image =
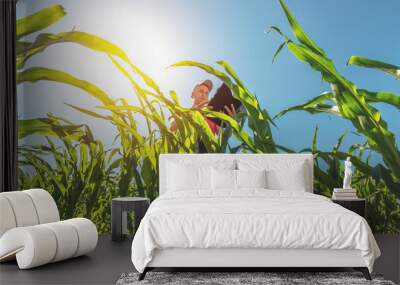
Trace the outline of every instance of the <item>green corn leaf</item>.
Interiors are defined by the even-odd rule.
[[[267,32],[267,33],[274,32],[278,33],[281,36],[287,39],[289,38],[284,34],[283,33],[277,26],[270,26]]]
[[[275,52],[272,59],[272,63],[274,63],[280,53],[285,46],[287,42],[285,40],[283,43],[279,45],[279,46]]]
[[[141,106],[144,111],[146,107],[144,102],[147,102],[147,92],[143,89],[140,86],[133,78],[126,69],[111,56],[109,56],[110,59],[117,68],[129,81],[133,87],[137,95],[137,97]],[[150,120],[148,116],[144,115],[149,133],[151,132],[151,124]]]
[[[29,49],[32,44],[31,42],[22,41],[21,39],[21,41],[17,41],[16,44],[16,50],[17,56],[20,54],[24,53],[25,51]]]
[[[62,71],[51,69],[39,67],[33,67],[20,72],[17,75],[17,83],[28,82],[36,82],[42,80],[53,81],[61,83],[70,85],[78,88],[86,92],[90,95],[99,100],[106,105],[110,105],[114,104],[113,100],[108,97],[108,95],[99,88],[90,82],[79,79],[68,73]]]
[[[229,145],[229,140],[231,137],[233,133],[232,128],[228,125],[227,125],[222,128],[219,129],[219,133],[218,135],[220,148],[221,148],[220,152],[225,153]]]
[[[21,139],[26,137],[30,135],[38,135],[52,137],[59,137],[68,136],[74,140],[79,140],[84,134],[82,130],[83,125],[57,125],[47,118],[35,118],[37,119],[18,120],[18,138]]]
[[[20,56],[17,60],[18,68],[22,68],[25,62],[32,56],[43,51],[48,47],[55,44],[64,43],[75,43],[98,52],[105,53],[105,54],[119,58],[127,64],[129,65],[133,72],[134,72],[140,76],[146,84],[158,93],[161,93],[160,89],[153,79],[132,63],[127,54],[120,48],[116,45],[100,37],[88,33],[77,31],[72,31],[58,34],[42,34],[38,36],[36,40],[29,49],[25,51],[25,54]]]
[[[392,172],[386,167],[381,164],[379,164],[374,167],[373,167],[370,175],[375,179],[379,181],[379,180],[383,180],[387,186],[390,191],[394,193],[397,197],[400,197],[400,182],[397,180],[396,182],[393,178]]]
[[[314,171],[315,182],[319,182],[326,187],[327,186],[331,189],[336,186],[337,186],[337,180],[335,179],[327,173],[326,173],[319,168],[315,166]],[[325,193],[325,191],[322,192],[324,192],[323,194],[327,196],[330,196],[330,189],[329,193]]]
[[[217,61],[217,64],[224,68],[225,72],[232,78],[233,78],[237,85],[241,87],[242,89],[246,91],[246,93],[250,93],[242,81],[236,73],[232,66],[226,61],[222,61]],[[252,97],[251,99],[253,99]]]
[[[340,117],[341,115],[336,105],[332,105],[329,101],[331,101],[335,98],[331,92],[325,92],[318,96],[315,97],[303,104],[293,106],[282,111],[275,115],[274,119],[280,118],[287,113],[295,111],[305,111],[311,114],[326,113],[338,116]]]
[[[112,149],[108,156],[107,162],[110,163],[115,156],[115,155],[119,154],[119,149],[117,148],[113,148],[115,149]]]
[[[312,114],[320,113],[324,112],[332,114],[339,116],[341,116],[336,105],[327,104],[333,99],[334,99],[334,95],[330,92],[325,92],[320,95],[316,97],[315,97],[303,104],[298,105],[285,109],[277,114],[274,118],[275,119],[281,117],[287,113],[289,112],[296,111],[306,111]]]
[[[195,128],[197,131],[201,140],[204,144],[208,152],[213,153],[215,153],[219,148],[218,142],[215,137],[213,133],[211,131],[206,120],[203,116],[199,111],[194,110],[185,113],[185,118],[188,119]]]
[[[97,36],[93,35],[89,33],[78,31],[73,31],[69,32],[65,32],[57,34],[44,33],[39,35],[36,39],[34,43],[32,44],[32,48],[42,47],[46,48],[52,45],[62,43],[75,43],[90,49],[117,57],[129,64],[130,60],[127,54],[120,48],[116,45],[112,43]]]
[[[109,121],[110,119],[111,121],[111,117],[102,115],[98,113],[82,108],[71,104],[66,103],[64,104],[80,112],[92,117]]]
[[[333,148],[333,152],[337,152],[342,144],[344,139],[347,134],[347,132],[346,132],[342,134],[338,139],[334,147]]]
[[[230,86],[231,85],[231,81],[229,77],[224,73],[218,70],[211,67],[211,66],[194,61],[182,61],[178,62],[169,66],[170,67],[197,67],[201,69],[210,74],[212,74],[219,78],[223,81],[228,85]]]
[[[137,129],[133,128],[121,119],[121,116],[113,116],[113,121],[117,126],[122,128],[122,130],[127,130],[131,134],[132,134],[140,146],[144,144],[144,140],[143,136],[139,133]],[[106,109],[115,112],[119,112],[123,110],[135,110],[139,112],[143,112],[143,110],[134,106],[120,106],[111,105],[107,106],[101,106],[97,108]],[[129,142],[125,140],[127,140],[127,138],[123,137],[121,143],[127,145],[124,147],[128,148]]]
[[[50,26],[62,18],[66,15],[64,8],[60,5],[52,5],[31,15],[18,20],[16,26],[17,35],[17,39],[35,32],[40,31]]]
[[[122,159],[123,158],[120,158],[116,159],[111,163],[107,169],[107,172],[111,172],[118,168],[121,163]]]
[[[33,46],[31,43],[30,45],[23,47],[25,48],[17,49],[16,64],[17,71],[23,68],[25,64],[26,61],[31,57],[38,53],[43,51],[43,50],[47,47],[42,45],[40,46]]]
[[[79,144],[80,162],[79,172],[82,173],[86,172],[87,169],[89,164],[88,153],[88,148],[87,144],[81,143],[83,144]]]
[[[368,68],[376,69],[384,72],[396,78],[396,79],[400,79],[400,66],[395,65],[386,63],[381,61],[374,60],[363,57],[357,56],[352,56],[348,59],[347,64],[350,65],[355,65]]]
[[[224,113],[211,111],[206,111],[207,116],[217,118],[223,121],[229,125],[232,129],[236,136],[244,143],[254,152],[257,153],[261,152],[261,151],[257,149],[254,143],[250,138],[246,132],[242,129],[235,119]]]
[[[323,50],[316,45],[312,40],[305,32],[297,21],[293,16],[287,6],[283,0],[280,0],[280,4],[283,9],[285,13],[289,23],[292,29],[292,31],[296,38],[303,44],[309,48],[316,53],[323,55],[325,54]]]
[[[137,128],[137,124],[135,119],[133,115],[129,112],[128,111],[127,116],[129,120],[129,122],[132,127],[132,128],[136,129]],[[124,98],[120,98],[121,104],[124,106],[129,106],[128,102]]]
[[[309,64],[312,68],[321,73],[323,79],[329,83],[336,83],[338,82],[346,88],[355,91],[355,87],[338,73],[332,61],[328,58],[312,51],[312,50],[304,46],[295,43],[291,41],[287,44],[290,51],[300,60],[305,62]]]
[[[358,89],[358,93],[366,98],[367,102],[374,103],[385,103],[393,106],[397,108],[398,109],[400,109],[400,96],[390,92],[373,92],[363,89]]]
[[[171,97],[175,104],[180,105],[179,97],[177,95],[175,91],[171,90],[169,93],[170,97]]]
[[[133,105],[123,106],[112,105],[108,106],[99,106],[98,108],[100,109],[104,109],[109,110],[115,112],[119,115],[121,115],[126,114],[122,112],[124,111],[132,111],[136,113],[143,114],[141,115],[145,116],[147,115],[146,110],[143,109],[139,107]]]
[[[152,164],[150,159],[147,157],[146,156],[143,160],[141,170],[141,176],[145,184],[151,184],[154,179],[154,175],[156,170],[154,169],[154,165]]]
[[[319,127],[320,126],[316,125],[312,141],[312,153],[316,153],[318,148],[317,145],[317,139],[318,135]]]
[[[239,77],[229,63],[225,61],[218,61],[217,63],[224,68],[228,75],[232,77],[237,85],[238,86],[232,85],[233,92],[235,97],[242,102],[251,115],[252,119],[254,119],[258,125],[258,132],[262,134],[262,130],[266,131],[267,135],[271,135],[269,126],[267,122],[274,124],[273,120],[270,117],[266,110],[262,110],[258,101],[257,97],[252,94],[245,86]],[[236,87],[239,86],[239,88]]]

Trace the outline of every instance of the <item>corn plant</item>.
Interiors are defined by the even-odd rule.
[[[65,12],[62,6],[58,5],[53,5],[25,18],[18,20],[17,27],[18,48],[17,59],[17,65],[18,69],[22,69],[29,58],[37,54],[46,50],[49,46],[66,42],[70,42],[77,43],[97,51],[107,52],[112,55],[121,57],[123,60],[128,61],[127,57],[123,51],[111,44],[93,35],[78,31],[74,31],[56,34],[51,34],[45,33],[39,34],[33,42],[24,42],[20,39],[27,35],[41,30],[53,24],[65,16]],[[121,159],[118,160],[120,171],[118,177],[118,186],[120,195],[126,195],[130,192],[132,179],[135,179],[138,189],[141,189],[139,194],[143,194],[143,188],[140,180],[140,176],[137,172],[138,166],[137,159],[133,153],[137,145],[144,142],[144,137],[137,133],[135,122],[133,122],[132,129],[134,134],[126,134],[120,131],[121,149]],[[49,80],[74,86],[83,90],[106,105],[115,104],[106,93],[96,86],[87,81],[79,79],[68,73],[58,70],[40,67],[32,67],[18,72],[17,77],[18,83],[28,82],[26,81],[34,82],[40,80]],[[75,106],[70,106],[80,111],[88,113],[102,119],[111,120],[119,129],[123,126],[132,122],[127,122],[122,119],[115,116],[108,117],[99,115],[80,108]],[[131,64],[132,69],[136,70],[136,66]]]
[[[353,83],[338,72],[333,62],[327,55],[305,32],[297,21],[293,16],[283,0],[280,0],[280,4],[287,18],[293,33],[298,42],[291,39],[282,33],[279,28],[272,26],[271,30],[276,32],[284,38],[284,42],[280,46],[274,56],[275,59],[284,46],[287,46],[289,51],[297,58],[301,61],[308,63],[313,69],[321,74],[323,80],[330,85],[331,90],[320,95],[303,104],[285,109],[276,116],[278,117],[282,116],[288,112],[299,110],[306,111],[313,114],[320,113],[328,113],[338,116],[351,122],[358,133],[365,137],[369,148],[380,155],[385,165],[381,167],[381,173],[380,178],[395,195],[400,199],[400,153],[396,143],[396,139],[393,133],[389,129],[388,125],[379,112],[373,105],[373,103],[380,102],[390,104],[399,107],[396,103],[400,99],[393,93],[372,92],[364,89],[360,89]],[[357,63],[356,58],[353,58],[349,63]],[[392,70],[390,66],[385,66],[386,70]]]
[[[18,83],[44,81],[52,81],[73,86],[82,90],[99,101],[99,107],[110,111],[110,115],[102,115],[95,111],[67,104],[71,108],[95,118],[109,122],[117,128],[121,148],[111,151],[115,158],[107,162],[103,159],[96,165],[96,169],[102,177],[97,177],[95,181],[82,180],[75,165],[89,156],[83,151],[86,147],[81,141],[78,145],[73,143],[81,134],[80,126],[69,124],[62,125],[54,123],[54,118],[42,118],[19,121],[20,138],[33,134],[54,137],[63,144],[63,148],[56,147],[53,141],[48,139],[48,146],[23,146],[19,148],[20,157],[25,159],[20,161],[20,183],[23,188],[39,186],[48,189],[54,194],[63,217],[70,217],[79,213],[89,217],[92,213],[100,213],[98,227],[107,228],[102,210],[93,206],[97,198],[107,207],[112,196],[138,195],[156,198],[158,190],[158,157],[161,152],[192,152],[196,150],[196,143],[199,138],[204,141],[208,151],[215,152],[220,150],[218,146],[222,141],[218,141],[210,131],[203,116],[198,111],[182,108],[177,102],[178,98],[174,92],[170,92],[172,101],[165,96],[155,82],[135,65],[130,60],[124,51],[108,41],[87,33],[76,31],[54,34],[42,33],[32,42],[23,41],[23,37],[46,28],[66,15],[62,5],[53,5],[25,18],[18,20],[17,36],[18,40],[17,61],[18,72],[17,77]],[[113,100],[102,90],[93,84],[63,71],[41,67],[24,68],[26,62],[33,56],[46,50],[50,46],[65,42],[75,43],[108,56],[120,72],[129,80],[140,104],[136,106],[129,105],[124,98]],[[162,107],[170,106],[179,127],[176,135],[169,130],[166,116]],[[91,142],[89,158],[93,159],[97,154],[106,155],[102,144]],[[147,134],[139,134],[137,127],[137,116],[144,116],[148,130]],[[52,166],[42,156],[51,156],[56,162],[58,174],[49,179]],[[111,192],[100,191],[92,185],[96,180],[100,188],[106,182],[114,186],[109,188],[118,190]],[[33,167],[36,171],[34,176],[30,176],[24,170],[24,166]],[[118,170],[113,176],[109,175],[112,170]],[[138,80],[146,86],[142,88]],[[63,188],[66,183],[72,184]],[[80,149],[79,156],[75,154]],[[161,100],[165,105],[161,106]]]
[[[20,146],[20,186],[25,187],[42,187],[52,192],[64,218],[80,215],[94,219],[101,233],[109,231],[110,198],[120,195],[140,195],[154,199],[158,194],[158,157],[160,153],[184,153],[197,152],[199,140],[203,143],[208,152],[232,152],[275,153],[279,151],[294,152],[275,142],[270,129],[276,124],[267,111],[260,106],[258,99],[245,85],[227,61],[216,62],[220,69],[194,61],[183,61],[173,64],[170,68],[187,67],[199,68],[222,81],[231,89],[234,97],[242,102],[244,111],[232,117],[209,109],[200,110],[183,107],[175,91],[163,92],[154,80],[131,61],[128,55],[118,46],[97,36],[76,30],[57,34],[41,33],[31,42],[23,41],[24,36],[43,30],[66,16],[63,6],[53,5],[18,21],[17,26],[17,83],[44,81],[51,81],[81,89],[88,95],[96,99],[98,104],[89,110],[67,103],[68,107],[114,126],[117,131],[116,141],[121,144],[118,148],[106,150],[100,141],[94,139],[88,127],[82,124],[76,124],[55,116],[19,121],[20,139],[33,134],[44,136],[48,145]],[[355,85],[339,74],[327,56],[305,33],[281,0],[282,6],[300,43],[293,42],[276,27],[271,28],[285,38],[274,57],[273,61],[286,44],[297,57],[310,63],[333,88],[327,92],[300,106],[296,106],[283,111],[278,116],[294,110],[305,110],[311,113],[328,112],[351,121],[358,132],[366,137],[366,144],[353,146],[346,153],[340,150],[344,135],[340,137],[334,148],[327,152],[317,150],[317,128],[313,140],[312,147],[302,150],[314,153],[316,190],[329,197],[331,189],[341,183],[342,175],[341,161],[349,156],[356,167],[355,180],[360,196],[368,199],[372,214],[369,218],[375,231],[399,232],[399,212],[392,189],[397,189],[398,177],[392,168],[397,164],[395,139],[376,109],[370,105],[378,101],[399,106],[393,94],[356,89]],[[66,42],[76,44],[107,56],[117,70],[129,83],[138,105],[129,104],[125,98],[113,99],[99,87],[90,82],[63,71],[42,67],[25,68],[25,64],[32,56],[45,51],[48,47]],[[373,167],[363,160],[364,149],[370,149],[381,154],[385,163]],[[213,117],[222,120],[223,127],[216,136],[209,130],[205,117]],[[137,124],[139,118],[144,120],[147,130],[140,134]],[[172,132],[169,127],[168,117],[175,119],[178,131]],[[231,147],[232,135],[240,144]],[[54,160],[53,164],[47,161],[48,156]],[[382,203],[387,203],[387,208],[381,207]],[[61,146],[57,146],[56,141],[61,142]],[[353,65],[357,61],[348,61]]]
[[[77,126],[66,120],[49,114],[47,119],[33,119],[41,122],[41,134],[46,138],[47,144],[35,145],[30,146],[26,145],[19,146],[19,181],[21,186],[29,188],[40,187],[50,191],[59,208],[61,217],[65,219],[70,217],[81,216],[98,220],[95,214],[101,214],[103,220],[109,216],[109,211],[102,208],[108,207],[108,203],[101,203],[101,197],[116,195],[113,180],[115,176],[115,167],[110,163],[116,154],[116,150],[105,150],[101,141],[95,140],[89,128],[83,125]],[[99,224],[100,232],[107,230],[108,224]],[[60,131],[66,131],[74,130],[72,135],[56,133]],[[54,138],[62,141],[62,148],[54,143]],[[19,136],[24,137],[30,134],[20,132]],[[45,157],[51,157],[53,161],[47,161]]]
[[[138,165],[137,160],[133,155],[133,145],[135,141],[125,134],[121,136],[121,150],[113,150],[112,155],[118,154],[122,157],[104,162],[106,154],[100,141],[93,141],[89,143],[81,142],[73,145],[74,140],[81,135],[79,127],[71,124],[65,125],[54,124],[51,118],[40,118],[30,120],[19,120],[19,126],[20,138],[33,134],[45,136],[51,135],[63,144],[63,149],[56,147],[52,140],[48,140],[49,146],[43,146],[47,151],[40,153],[34,152],[39,146],[32,147],[24,146],[19,147],[19,156],[24,158],[20,163],[19,175],[21,188],[36,187],[42,187],[52,192],[60,208],[61,215],[66,218],[77,214],[89,217],[95,212],[99,231],[106,231],[108,227],[108,219],[104,216],[110,213],[102,208],[109,207],[109,201],[112,196],[133,194],[132,178],[136,178],[136,184],[140,186],[140,176],[137,172]],[[97,38],[86,33],[75,31],[57,34],[40,33],[33,42],[24,41],[23,37],[46,28],[53,24],[65,16],[64,8],[59,5],[52,5],[30,16],[17,20],[17,64],[18,72],[17,77],[18,83],[41,80],[51,80],[71,85],[86,91],[99,100],[108,104],[114,103],[103,91],[89,82],[76,78],[70,74],[57,70],[40,67],[24,68],[25,63],[33,56],[44,51],[47,47],[64,42],[78,42],[92,46],[98,46],[99,49],[112,47],[105,47],[97,45]],[[57,175],[51,176],[52,166],[41,156],[50,157],[55,160],[58,168]],[[29,165],[35,169],[36,176],[30,177],[23,171],[24,165]],[[109,180],[110,172],[119,167],[118,173],[114,176],[112,186]],[[111,192],[103,192],[104,183],[110,183],[106,188],[119,190]],[[125,123],[115,119],[116,125]],[[82,164],[80,169],[77,169],[77,163]],[[100,208],[97,201],[103,201]],[[84,160],[89,158],[90,162],[86,167],[87,161]],[[141,190],[144,187],[136,187]],[[103,199],[108,199],[107,203]]]
[[[378,164],[378,166],[371,166],[369,160],[371,153],[367,143],[351,145],[346,152],[342,150],[342,145],[347,133],[340,136],[336,143],[330,151],[323,151],[319,149],[317,144],[319,127],[317,125],[310,148],[306,148],[299,152],[304,152],[313,153],[314,157],[314,192],[320,194],[330,197],[334,188],[340,187],[343,181],[344,167],[343,161],[349,156],[355,167],[352,180],[352,185],[357,191],[358,197],[365,198],[367,202],[368,211],[367,212],[367,219],[373,231],[377,233],[396,233],[400,232],[400,209],[397,204],[396,196],[390,191],[385,183],[379,179],[379,175],[377,169],[384,166]],[[366,159],[363,158],[367,155]]]
[[[243,147],[249,151],[257,153],[273,153],[277,152],[277,147],[273,139],[271,128],[271,124],[274,125],[274,124],[266,109],[262,109],[256,96],[249,91],[230,64],[225,61],[218,61],[217,64],[224,69],[222,71],[205,64],[193,61],[182,61],[172,65],[172,67],[194,67],[199,68],[208,73],[215,76],[227,85],[231,89],[233,96],[241,102],[245,110],[245,114],[248,122],[248,126],[254,135],[250,137],[244,128],[239,124],[237,120],[223,113],[217,112],[210,110],[206,112],[207,116],[215,117],[223,121],[230,127],[237,138],[243,143]]]

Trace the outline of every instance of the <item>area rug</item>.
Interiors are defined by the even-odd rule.
[[[148,272],[144,280],[138,282],[138,273],[131,273],[123,274],[115,285],[142,285],[153,284],[162,285],[166,284],[173,285],[196,284],[231,285],[263,284],[272,285],[295,285],[299,284],[350,285],[366,284],[381,285],[396,285],[392,281],[384,280],[382,276],[373,275],[373,281],[366,280],[361,273],[357,272],[268,272]]]

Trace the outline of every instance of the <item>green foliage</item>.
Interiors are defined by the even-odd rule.
[[[253,152],[275,153],[277,150],[276,146],[273,140],[270,124],[274,124],[267,111],[261,108],[257,99],[245,86],[229,63],[222,61],[216,63],[223,68],[225,72],[215,69],[208,65],[202,63],[191,61],[184,61],[173,64],[172,67],[179,67],[186,66],[199,68],[210,74],[215,76],[225,83],[232,91],[233,95],[236,99],[240,100],[244,107],[246,112],[249,127],[253,132],[253,136],[252,140],[239,124],[237,124],[237,121],[222,113],[210,112],[212,111],[206,113],[212,116],[219,118],[232,128],[236,137],[244,143],[244,147]]]
[[[32,188],[39,187],[47,190],[51,193],[59,208],[61,217],[65,219],[78,216],[87,217],[97,221],[102,220],[98,225],[100,232],[109,231],[109,224],[104,222],[109,219],[109,214],[108,203],[101,203],[101,199],[109,198],[116,194],[112,180],[115,175],[115,169],[105,167],[113,158],[115,151],[111,150],[106,151],[101,141],[95,140],[88,127],[83,125],[79,129],[81,134],[73,137],[61,134],[56,136],[63,146],[58,147],[51,138],[42,132],[40,134],[45,136],[47,144],[30,146],[26,145],[19,146],[19,171],[18,175],[20,188]],[[37,119],[45,121],[48,127],[48,134],[52,136],[54,129],[62,129],[76,126],[50,115],[45,119]],[[47,161],[44,157],[51,157],[53,161]]]
[[[58,121],[63,121],[63,119],[54,117],[55,116],[50,116],[46,118],[39,118],[23,120],[18,120],[18,138],[21,139],[33,134],[50,137],[68,137],[72,139],[77,139],[83,136],[82,129],[83,125],[76,125],[70,124],[66,125],[54,124]]]
[[[400,79],[400,66],[395,65],[387,63],[380,61],[369,59],[364,57],[356,56],[351,56],[346,64],[351,65],[357,65],[357,66],[369,68],[376,69],[380,70],[396,78],[396,79]]]
[[[19,147],[20,167],[19,174],[20,188],[41,187],[50,191],[56,199],[62,217],[85,216],[95,220],[100,232],[108,231],[110,198],[117,196],[138,195],[154,199],[158,194],[158,159],[159,153],[172,152],[196,152],[198,140],[202,140],[209,152],[223,151],[220,146],[227,146],[226,131],[217,139],[211,132],[203,115],[197,110],[188,109],[180,106],[176,95],[172,90],[169,94],[172,100],[163,94],[155,82],[135,65],[130,60],[123,50],[108,41],[87,33],[73,31],[59,34],[39,34],[32,43],[19,41],[17,60],[19,71],[17,75],[18,83],[44,81],[53,81],[78,88],[99,101],[100,107],[109,111],[110,115],[102,115],[95,111],[68,104],[67,106],[92,117],[106,121],[116,127],[118,134],[115,140],[119,139],[120,147],[106,152],[101,142],[94,140],[89,128],[83,125],[76,125],[63,119],[50,115],[46,118],[19,121],[19,137],[24,138],[31,135],[38,135],[46,138],[48,145],[27,146],[23,145]],[[26,62],[34,55],[44,51],[47,47],[66,42],[74,43],[107,55],[121,73],[129,80],[141,106],[131,106],[122,98],[113,100],[97,86],[63,71],[40,67],[33,67],[22,70]],[[19,21],[25,25],[29,25],[46,16],[50,10],[64,11],[61,6],[47,8]],[[177,123],[179,130],[175,133],[170,130],[164,108],[168,110]],[[20,37],[33,33],[54,23],[64,15],[59,14],[44,26],[21,32]],[[137,125],[138,115],[144,117],[148,128],[146,135],[138,132]],[[145,87],[141,87],[134,76],[144,83]],[[128,71],[118,60],[129,66]]]
[[[353,181],[352,185],[357,191],[358,196],[366,199],[367,203],[367,219],[373,231],[379,233],[388,233],[395,234],[400,231],[400,210],[395,195],[389,191],[387,186],[381,179],[377,171],[383,165],[371,166],[368,161],[368,157],[364,162],[363,157],[367,148],[367,144],[358,145],[358,144],[353,145],[346,151],[341,150],[343,142],[347,134],[341,135],[333,148],[329,151],[323,151],[319,150],[317,145],[318,129],[317,125],[314,135],[311,149],[305,149],[300,152],[313,152],[315,165],[314,170],[314,192],[330,197],[332,193],[332,189],[338,187],[342,184],[344,171],[343,162],[348,156],[355,167],[353,177]]]
[[[280,112],[276,117],[282,116],[289,112],[302,110],[312,114],[327,113],[338,116],[351,122],[358,133],[362,135],[366,140],[365,148],[380,155],[385,165],[378,164],[374,167],[369,166],[367,162],[362,162],[362,155],[355,157],[351,154],[353,150],[343,153],[338,151],[344,136],[339,138],[337,146],[330,152],[324,152],[316,151],[316,140],[317,128],[314,138],[313,153],[327,164],[322,168],[317,159],[315,168],[316,178],[316,184],[320,192],[329,196],[333,187],[339,185],[342,178],[339,160],[344,160],[348,155],[357,168],[357,175],[359,181],[353,186],[358,189],[360,197],[366,197],[372,210],[368,217],[370,223],[375,231],[382,232],[400,233],[400,207],[396,199],[400,199],[400,152],[397,146],[394,134],[389,130],[389,126],[382,118],[380,112],[371,104],[378,103],[384,103],[399,108],[400,97],[390,92],[373,92],[363,89],[358,89],[354,84],[339,73],[336,69],[335,65],[322,49],[317,46],[305,32],[289,10],[284,1],[280,0],[281,7],[284,11],[298,44],[286,36],[276,27],[270,28],[284,38],[284,43],[292,54],[301,61],[308,63],[312,69],[320,73],[324,81],[330,85],[331,91],[325,92],[303,104],[291,107]],[[397,77],[399,72],[398,66],[359,57],[351,57],[347,63],[370,68],[378,69]],[[281,44],[273,58],[283,49]]]
[[[306,62],[315,70],[321,74],[323,80],[330,84],[332,91],[332,97],[327,101],[334,101],[335,105],[329,108],[329,103],[321,102],[317,102],[317,107],[324,106],[317,109],[316,112],[330,112],[332,109],[337,110],[341,117],[351,122],[358,132],[364,135],[367,139],[369,146],[375,151],[381,155],[386,165],[396,180],[400,180],[400,153],[397,147],[394,134],[390,131],[386,122],[381,117],[380,113],[366,100],[365,93],[359,91],[356,86],[337,71],[335,65],[331,59],[327,57],[323,50],[316,45],[303,30],[299,24],[291,14],[288,8],[282,0],[280,0],[281,5],[288,19],[290,25],[295,36],[299,43],[294,42],[285,36],[286,45],[291,53],[300,60]],[[400,187],[391,190],[397,192],[398,197],[400,197]],[[298,109],[298,106],[292,110]]]
[[[38,12],[24,18],[17,20],[17,25],[16,29],[17,35],[17,40],[32,33],[40,31],[50,26],[66,15],[64,8],[60,5],[52,5]]]
[[[20,163],[19,178],[21,188],[41,187],[52,192],[60,209],[61,216],[65,218],[75,216],[85,216],[94,219],[100,232],[109,232],[110,198],[121,195],[134,195],[137,189],[141,189],[138,194],[145,194],[140,178],[140,167],[137,161],[137,157],[139,153],[135,147],[135,140],[144,141],[139,134],[133,141],[132,136],[123,134],[120,138],[121,142],[121,149],[114,149],[106,152],[101,142],[94,140],[87,126],[83,135],[82,125],[75,125],[62,119],[51,116],[45,118],[19,121],[19,137],[23,138],[30,135],[41,135],[47,138],[48,146],[19,146]],[[39,12],[18,21],[17,66],[20,70],[30,57],[45,50],[49,45],[65,42],[73,42],[127,59],[125,53],[115,46],[89,34],[78,32],[61,33],[57,35],[45,34],[39,34],[33,43],[19,41],[21,37],[40,30],[54,23],[65,15],[63,7],[57,5],[46,8]],[[33,67],[17,73],[18,83],[29,81],[50,80],[80,88],[106,105],[114,104],[107,94],[95,85],[62,71],[39,67]],[[125,119],[103,116],[94,112],[70,105],[81,112],[107,120],[113,120],[118,127],[125,124]],[[155,197],[155,190],[149,190],[146,196]],[[57,147],[55,142],[61,143],[62,147]],[[49,137],[56,138],[56,142],[49,139]],[[132,178],[136,178],[136,183],[132,183]],[[48,162],[49,158],[54,164]],[[120,157],[114,157],[118,153]],[[49,17],[49,13],[54,15]]]
[[[244,110],[233,117],[206,108],[201,110],[183,107],[175,91],[163,92],[154,80],[131,61],[129,57],[121,48],[106,40],[91,34],[75,30],[56,34],[39,33],[32,42],[21,41],[24,36],[43,30],[61,19],[66,14],[62,6],[54,5],[18,21],[17,64],[18,72],[17,77],[18,83],[48,81],[71,85],[98,101],[98,105],[88,109],[66,103],[68,107],[115,127],[117,147],[106,150],[101,142],[95,139],[88,126],[74,123],[50,114],[46,117],[19,121],[19,139],[34,135],[46,138],[46,145],[19,145],[19,176],[20,188],[40,187],[49,190],[59,206],[62,217],[84,216],[94,220],[100,232],[109,232],[111,197],[140,195],[153,199],[158,196],[158,158],[161,153],[189,153],[198,151],[198,141],[202,142],[208,152],[219,153],[232,152],[275,153],[279,151],[294,152],[276,143],[273,138],[271,128],[276,125],[266,109],[261,108],[257,98],[245,85],[227,61],[217,61],[217,68],[196,61],[181,61],[170,66],[198,68],[219,79],[231,89],[234,97],[242,102]],[[369,206],[368,219],[374,231],[395,233],[400,231],[400,213],[396,199],[400,194],[400,155],[393,135],[373,104],[386,103],[400,109],[400,98],[391,92],[374,92],[358,88],[339,73],[333,63],[305,32],[282,0],[281,5],[298,42],[294,42],[276,27],[271,27],[271,31],[276,32],[285,39],[273,56],[273,62],[286,45],[297,58],[310,64],[312,68],[320,73],[331,89],[303,104],[286,109],[279,113],[275,119],[289,112],[302,110],[312,114],[329,113],[350,121],[367,142],[362,145],[354,145],[346,151],[340,149],[345,136],[341,136],[330,152],[317,149],[318,129],[317,127],[310,147],[301,151],[313,153],[315,158],[315,191],[330,197],[332,189],[342,184],[342,161],[349,156],[356,167],[355,184],[359,195],[367,199]],[[64,43],[76,44],[108,57],[115,67],[116,71],[128,81],[137,100],[137,105],[130,104],[123,98],[113,99],[98,86],[64,71],[41,67],[24,67],[31,57],[45,51],[48,47]],[[398,73],[398,67],[359,58],[351,58],[348,63],[382,70],[391,74]],[[212,134],[205,117],[219,118],[224,124],[217,135]],[[381,154],[385,165],[371,166],[365,156],[366,151]],[[137,124],[139,120],[145,122],[146,131],[139,132]],[[170,117],[175,121],[177,130],[172,132],[169,125]],[[231,147],[233,135],[240,144]]]

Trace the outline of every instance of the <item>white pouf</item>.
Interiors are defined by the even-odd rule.
[[[0,261],[10,260],[16,258],[18,265],[20,269],[26,269],[82,255],[94,250],[96,247],[98,239],[98,234],[95,226],[90,220],[83,218],[76,218],[63,221],[59,221],[59,214],[55,202],[49,193],[42,189],[33,189],[24,191],[6,192],[0,193]]]

